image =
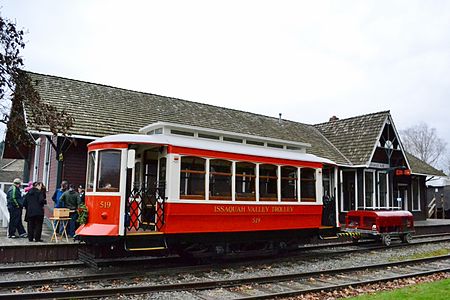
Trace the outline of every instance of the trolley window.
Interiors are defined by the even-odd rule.
[[[297,185],[298,179],[297,170],[299,170],[295,167],[284,166],[282,167],[281,168],[281,201],[289,201],[294,202],[298,201]]]
[[[315,169],[307,168],[302,168],[300,174],[301,172],[301,201],[304,202],[316,202],[316,191],[315,187],[316,183],[315,176]]]
[[[94,180],[95,166],[96,152],[94,151],[90,152],[89,151],[88,158],[87,177],[86,187],[86,191],[88,192],[92,192],[94,188]]]
[[[209,199],[214,200],[232,200],[232,162],[224,160],[216,159],[211,159],[210,162],[210,172],[209,191],[210,195]]]
[[[206,172],[205,167],[205,159],[197,157],[186,156],[181,158],[180,186],[180,199],[205,199],[205,176]]]
[[[278,201],[278,195],[277,191],[278,183],[278,178],[277,174],[278,166],[265,164],[261,164],[259,167],[259,185],[260,201]]]
[[[255,181],[256,177],[255,172],[255,164],[247,162],[237,162],[236,165],[235,183],[236,185],[236,200],[252,201],[256,201],[255,190]]]
[[[119,192],[120,180],[121,153],[120,150],[106,150],[102,151],[99,151],[98,162],[98,174],[97,191],[102,192]]]

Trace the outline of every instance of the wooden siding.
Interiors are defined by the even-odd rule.
[[[56,189],[57,187],[57,169],[58,163],[57,159],[56,152],[50,144],[50,152],[49,163],[50,161],[49,170],[49,174],[48,189],[51,193],[50,197]],[[52,137],[52,140],[55,145],[56,143],[56,137]]]
[[[92,141],[77,139],[76,145],[74,144],[70,147],[64,155],[64,159],[62,177],[63,179],[67,179],[70,183],[77,185],[77,186],[81,184],[84,186],[85,182],[87,162],[87,144]]]

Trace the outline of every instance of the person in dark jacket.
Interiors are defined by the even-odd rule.
[[[69,209],[71,211],[70,216],[71,220],[69,222],[68,231],[68,235],[72,238],[75,234],[76,223],[78,216],[77,209],[80,204],[80,197],[76,189],[75,185],[71,184],[70,184],[69,188],[70,189],[63,193],[60,199],[60,203],[64,203],[64,207]]]
[[[46,204],[45,195],[45,189],[43,189],[43,184],[40,182],[34,182],[33,186],[25,196],[24,199],[24,206],[26,210],[25,221],[27,222],[28,236],[29,241],[41,242],[42,227],[44,216],[44,205]]]
[[[78,187],[78,191],[80,198],[80,204],[84,204],[85,202],[85,191],[83,185],[79,185]]]
[[[67,180],[63,180],[61,183],[60,188],[55,191],[52,197],[52,199],[54,203],[54,207],[57,208],[64,208],[64,204],[60,202],[61,197],[64,192],[67,191],[68,187],[68,182]]]
[[[22,223],[22,218],[23,202],[22,191],[20,190],[21,180],[17,178],[13,180],[13,184],[7,192],[7,206],[10,216],[9,226],[8,231],[8,238],[15,238],[19,236],[15,236],[16,230],[17,230],[20,237],[27,237],[24,227]]]

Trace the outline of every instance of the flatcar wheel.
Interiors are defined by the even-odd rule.
[[[407,244],[411,243],[412,239],[412,237],[411,233],[408,233],[403,235],[402,234],[401,239],[403,243],[409,243]]]
[[[382,243],[386,246],[390,246],[391,242],[391,236],[389,234],[385,234],[387,235],[384,235],[382,239]]]

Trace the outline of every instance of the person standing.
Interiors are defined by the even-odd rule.
[[[70,215],[70,219],[68,229],[68,235],[72,238],[75,234],[76,223],[78,216],[77,209],[80,204],[80,197],[77,191],[76,190],[76,186],[70,183],[69,190],[65,191],[62,195],[59,202],[64,203],[65,208],[67,208],[71,211]]]
[[[80,198],[80,204],[84,204],[85,202],[85,191],[83,185],[79,185],[78,187],[78,191]]]
[[[15,234],[17,230],[20,237],[26,238],[27,236],[26,232],[22,223],[23,198],[22,193],[20,189],[21,181],[19,178],[15,178],[12,185],[7,192],[7,205],[10,216],[9,226],[8,231],[8,238],[14,238],[18,237]]]
[[[65,204],[61,203],[60,204],[61,195],[62,197],[63,193],[67,191],[68,187],[68,182],[67,180],[63,180],[61,183],[60,188],[55,191],[52,197],[52,199],[54,203],[54,207],[57,208],[63,208]]]
[[[28,237],[29,241],[41,242],[42,227],[44,216],[44,205],[46,204],[45,195],[45,189],[43,186],[42,182],[35,182],[32,187],[24,197],[24,206],[26,210],[25,220],[27,223]]]

